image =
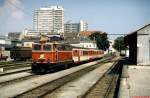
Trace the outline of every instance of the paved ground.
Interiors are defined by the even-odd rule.
[[[25,77],[33,74],[29,73],[30,72],[20,72],[22,73],[18,73],[4,76],[0,76],[0,83],[7,81],[13,80],[18,78]]]
[[[0,98],[11,98],[15,96],[23,93],[27,91],[42,85],[57,79],[59,78],[67,75],[77,71],[88,67],[96,64],[100,62],[101,61],[96,61],[92,62],[89,62],[91,63],[81,65],[76,67],[65,70],[60,71],[55,73],[43,75],[39,77],[37,77],[27,80],[19,82],[20,83],[12,84],[2,87],[0,87]]]
[[[120,89],[119,94],[119,98],[150,98],[150,66],[127,66],[129,67],[124,70],[124,71],[123,75],[124,74],[121,79]]]
[[[65,85],[59,89],[58,88],[55,92],[48,95],[43,98],[82,98],[89,89],[100,79],[109,68],[111,68],[111,66],[115,63],[113,62],[111,63],[107,63],[92,71],[85,75],[84,75],[81,77],[73,81],[69,82]]]

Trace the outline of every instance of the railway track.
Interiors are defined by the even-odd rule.
[[[98,64],[97,66],[97,64],[93,66],[91,66],[76,72],[68,75],[64,77],[60,78],[46,84],[40,86],[29,91],[17,96],[14,97],[17,98],[25,98],[23,97],[30,98],[44,97],[51,92],[52,92],[54,91],[68,82],[72,81],[84,75],[100,66],[102,65]],[[50,98],[52,97],[47,97]],[[102,62],[101,64],[103,64]]]
[[[31,68],[31,62],[0,62],[0,76],[9,74],[14,73],[25,71],[27,71],[31,69],[30,66]]]
[[[117,88],[118,89],[117,87],[119,83],[118,83],[120,75],[121,75],[122,68],[122,64],[123,62],[121,59],[112,70],[108,72],[97,82],[95,86],[93,86],[83,98],[93,98],[91,97],[98,98],[117,98],[117,90],[118,92]]]
[[[48,83],[41,86],[25,93],[21,95],[15,97],[17,98],[28,97],[26,98],[30,97],[35,98],[39,97],[43,97],[49,93],[55,90],[61,86],[62,86],[66,83],[71,81],[87,73],[87,72],[91,72],[89,71],[94,70],[96,66],[91,66],[93,67],[88,67],[88,68],[78,71],[72,74],[70,74],[64,77],[60,78]]]
[[[21,75],[15,78],[16,79],[12,79],[5,81],[3,80],[0,84],[0,97],[4,98],[13,97],[17,98],[24,97],[29,97],[33,98],[42,97],[44,96],[51,91],[52,91],[58,88],[66,83],[75,79],[93,70],[99,66],[101,66],[96,64],[104,61],[104,60],[100,60],[102,61],[95,61],[95,63],[92,62],[90,63],[92,65],[83,64],[85,66],[83,67],[79,66],[65,70],[58,72],[44,75],[40,75],[36,76],[30,73],[21,76]],[[7,93],[6,95],[5,91],[10,92],[9,94]],[[16,91],[13,91],[13,89],[16,89]],[[106,60],[105,61],[109,59],[104,59]],[[94,66],[91,66],[93,65],[94,63]],[[70,71],[72,70],[73,72]],[[13,78],[13,75],[12,76]]]
[[[16,69],[22,67],[27,67],[31,66],[31,62],[0,62],[0,68],[4,68],[2,69],[5,70]]]
[[[4,67],[16,65],[28,64],[32,63],[28,61],[6,61],[4,62],[0,62],[0,67]]]
[[[9,70],[3,71],[5,72],[0,72],[0,76],[4,76],[13,74],[23,72],[31,71],[31,67],[22,67],[24,68],[20,68]]]
[[[15,73],[14,74],[2,76],[0,78],[0,87],[1,87],[11,84],[23,81],[31,78],[37,77],[40,75],[35,75],[33,74],[29,71],[25,72]]]
[[[81,76],[70,82],[69,82],[63,86],[57,89],[52,92],[48,92],[50,93],[41,97],[42,98],[83,98],[88,91],[89,89],[93,87],[93,85],[95,85],[99,78],[103,77],[104,74],[108,72],[107,71],[111,70],[112,67],[115,66],[115,62],[111,62],[113,63],[106,63],[100,66],[97,66],[97,68],[89,72],[82,76]],[[88,98],[96,98],[92,96],[90,97]],[[97,97],[100,98],[104,98],[102,97]]]

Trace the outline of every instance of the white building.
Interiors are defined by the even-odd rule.
[[[68,22],[64,24],[64,32],[67,33],[72,33],[73,32],[78,33],[82,31],[87,31],[88,27],[88,26],[87,22],[86,22],[82,20],[81,19],[79,23],[72,23]]]
[[[95,42],[91,41],[82,41],[79,43],[75,44],[71,44],[72,46],[79,47],[87,48],[94,49],[98,49],[98,48]]]
[[[42,32],[40,31],[35,30],[31,29],[25,29],[23,32],[23,33],[25,37],[40,37],[41,33],[43,34],[47,34],[48,32],[43,30]]]
[[[86,21],[80,20],[80,32],[83,31],[87,31],[88,29],[88,25]]]
[[[33,24],[33,29],[28,30],[28,32],[24,35],[27,36],[36,36],[42,33],[43,34],[60,34],[61,32],[61,35],[64,31],[64,9],[60,6],[52,6],[48,7],[43,7],[39,9],[37,9],[34,11]],[[38,34],[35,34],[36,33]]]
[[[48,7],[45,7],[38,9],[37,8],[34,12],[33,29],[35,30],[42,31],[44,30],[45,31],[47,30],[49,32],[64,32],[64,25],[63,27],[64,23],[64,9],[60,6],[52,6]]]
[[[113,39],[109,39],[109,44],[110,44],[109,48],[109,52],[116,52],[116,51],[113,47],[114,43],[114,40]]]

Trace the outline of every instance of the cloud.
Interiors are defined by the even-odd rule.
[[[10,2],[15,5],[18,4],[20,4],[20,1],[18,0],[5,0],[9,2]]]
[[[13,18],[18,20],[19,18],[19,20],[24,18],[24,12],[21,10],[23,7],[20,1],[18,0],[5,0],[1,6],[0,7],[0,15],[2,15],[6,14],[10,17],[8,18]]]
[[[11,14],[13,18],[19,19],[23,19],[24,15],[24,13],[18,10],[17,11],[13,11]]]

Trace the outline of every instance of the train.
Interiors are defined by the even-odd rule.
[[[12,47],[10,51],[10,55],[11,59],[14,59],[14,61],[23,61],[30,60],[32,57],[32,48],[28,47],[19,46],[15,46],[13,47]]]
[[[69,44],[65,43],[51,42],[41,42],[37,43],[34,43],[32,47],[32,64],[31,66],[32,72],[37,73],[46,73],[50,72],[55,69],[60,68],[71,66],[72,66],[81,62],[88,61],[94,59],[99,58],[104,56],[104,51],[101,50],[91,49],[84,48],[74,47]]]

